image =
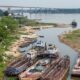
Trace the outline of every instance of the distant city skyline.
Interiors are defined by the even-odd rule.
[[[35,7],[43,7],[56,8],[80,8],[80,0],[0,0],[0,5],[4,5],[13,6],[22,6]]]

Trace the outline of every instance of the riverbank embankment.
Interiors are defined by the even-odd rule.
[[[34,30],[30,27],[24,27],[20,29],[19,34],[19,39],[18,39],[14,42],[12,42],[11,47],[10,45],[8,51],[5,51],[5,54],[11,56],[9,55],[16,57],[22,56],[21,55],[21,53],[19,51],[19,46],[23,45],[24,44],[31,43],[32,40],[37,38],[37,36],[34,32],[36,31]]]
[[[59,40],[72,48],[76,51],[80,53],[80,29],[76,29],[68,32],[63,33],[65,34],[59,35]]]

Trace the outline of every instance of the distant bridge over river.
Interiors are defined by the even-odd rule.
[[[0,8],[6,8],[7,9],[9,13],[16,13],[24,15],[22,14],[26,13],[33,14],[39,14],[37,13],[42,14],[42,13],[45,14],[54,14],[58,13],[61,14],[62,13],[67,14],[80,13],[80,8],[76,9],[72,9],[68,8],[70,9],[58,8],[54,8],[40,7],[35,7],[21,6],[12,6],[4,5],[0,5]]]
[[[30,7],[26,6],[28,7],[24,6],[10,6],[0,5],[0,8],[7,8],[8,10],[8,12],[12,12],[19,13],[17,12],[30,13],[53,13],[51,12],[56,10],[56,8],[52,8],[42,7]]]

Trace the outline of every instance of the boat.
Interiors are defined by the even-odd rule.
[[[54,56],[56,54],[42,54],[38,55],[39,60],[33,65],[27,69],[25,70],[27,71],[25,71],[20,74],[19,75],[19,79],[22,80],[38,80],[43,73],[50,67],[51,67],[52,63],[54,66],[56,62],[57,63],[60,59],[60,58],[55,56],[55,59]]]
[[[6,76],[16,76],[17,75],[26,69],[28,64],[30,63],[30,60],[25,56],[26,57],[22,57],[11,62],[7,67],[5,71],[4,71]]]
[[[44,36],[43,35],[39,35],[40,38],[44,38]]]
[[[59,50],[58,49],[55,45],[51,44],[47,44],[45,41],[45,43],[41,41],[38,41],[33,48],[37,50],[37,51],[40,55],[42,53],[43,55],[43,51],[45,53],[56,54],[54,53],[59,53]]]
[[[45,43],[41,41],[37,41],[32,47],[32,49],[36,50],[37,52],[37,54],[41,54],[44,53],[45,49]]]
[[[71,24],[72,26],[72,28],[76,28],[77,27],[77,23],[74,19]]]
[[[38,56],[37,55],[41,51],[41,53],[44,53],[42,49],[45,48],[42,45],[36,45],[36,49],[35,48],[31,48],[23,57],[20,57],[20,58],[16,59],[15,60],[10,62],[10,64],[9,63],[5,71],[4,71],[6,76],[7,75],[7,76],[16,76],[28,68],[27,67],[29,67],[33,64],[38,60]],[[41,49],[39,49],[39,51],[36,50],[39,46]],[[39,44],[39,43],[36,43]],[[41,47],[42,47],[42,48]],[[42,50],[42,51],[41,50]]]
[[[54,53],[58,54],[59,52],[58,48],[54,45],[52,44],[48,44],[50,45],[46,46],[46,49],[49,54],[56,54]]]
[[[72,71],[71,76],[74,77],[80,77],[80,55],[79,55],[76,63]]]
[[[53,49],[55,48],[51,46],[48,47],[48,51],[47,48],[47,46],[45,42],[44,44],[40,41],[41,42],[37,42],[37,43],[34,47],[36,48],[31,48],[24,56],[11,62],[7,67],[5,71],[5,75],[10,76],[16,76],[23,72],[24,71],[29,67],[39,60],[47,57],[52,56],[55,60],[58,56],[59,58],[59,54],[55,52],[54,51]],[[52,49],[52,53],[51,51]]]
[[[36,53],[34,50],[30,50],[29,52],[22,57],[19,58],[13,61],[9,64],[4,72],[5,72],[5,75],[10,76],[16,76],[25,70],[37,61],[38,58],[36,56]],[[36,59],[34,58],[36,57]]]
[[[20,45],[19,47],[22,48],[27,47],[31,44],[35,43],[35,42],[38,40],[34,38],[32,39],[28,38],[30,39],[26,41],[25,39],[25,42]]]
[[[65,55],[67,56],[65,56],[59,60],[59,61],[55,66],[53,65],[47,70],[43,73],[39,79],[40,80],[66,80],[66,77],[68,73],[70,66],[70,60],[69,56]]]
[[[21,48],[28,47],[31,43],[31,41],[29,42],[24,43],[19,46]]]

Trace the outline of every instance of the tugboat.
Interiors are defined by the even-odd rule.
[[[72,71],[71,76],[74,77],[80,77],[80,55],[79,55],[76,63]]]
[[[71,24],[72,26],[72,28],[76,28],[77,27],[77,23],[74,19]]]

